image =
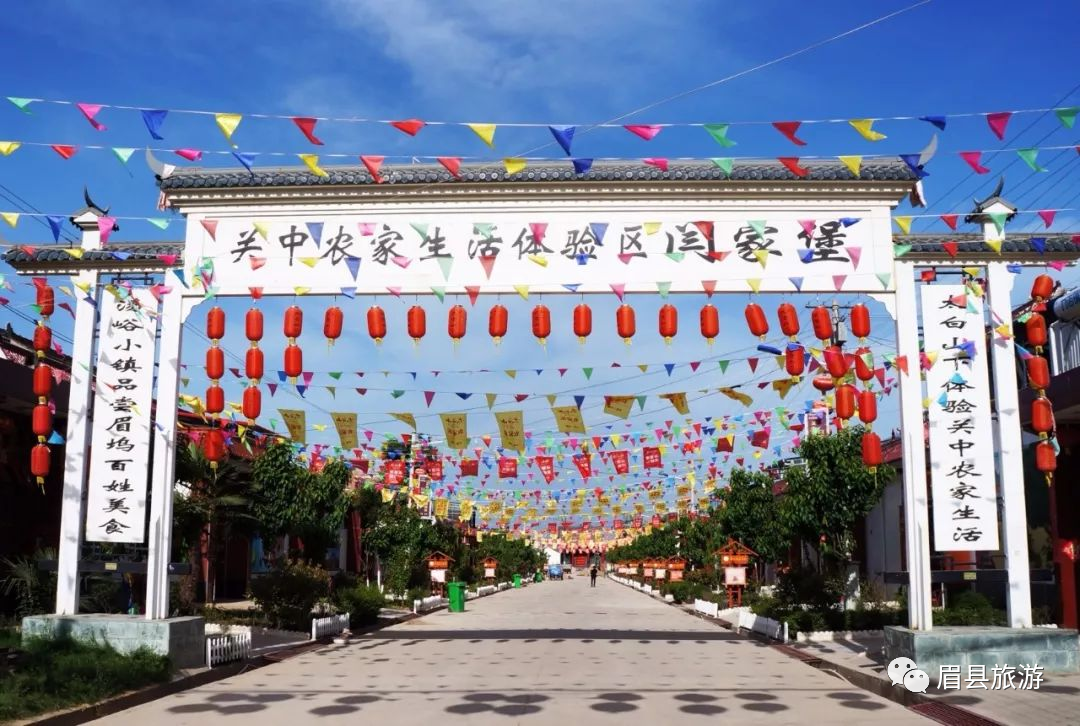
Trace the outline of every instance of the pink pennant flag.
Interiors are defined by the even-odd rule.
[[[460,179],[460,175],[461,159],[458,157],[437,157],[437,161],[445,168],[449,171],[452,176]]]
[[[392,258],[392,260],[395,264],[405,270],[410,265],[412,260],[406,256],[397,255]]]
[[[187,148],[173,150],[175,154],[189,161],[198,161],[202,159],[202,150]]]
[[[951,230],[957,230],[958,215],[956,214],[943,214],[939,216]]]
[[[361,236],[373,236],[375,231],[376,224],[371,222],[358,222],[358,229]]]
[[[812,237],[817,225],[815,220],[798,220],[798,224],[801,226],[805,233],[808,237]]]
[[[402,288],[398,286],[385,288],[395,297],[400,298]]]
[[[959,156],[972,168],[975,173],[980,174],[984,174],[989,173],[990,169],[984,166],[980,163],[982,152],[980,151],[967,151],[965,152],[959,152]]]
[[[546,222],[535,222],[533,223],[529,223],[530,232],[534,240],[538,245],[542,243],[545,236],[548,225]]]
[[[180,256],[177,254],[161,254],[163,255],[158,255],[158,259],[164,263],[165,265],[170,267],[175,265],[178,260]]]
[[[857,269],[861,258],[861,247],[855,246],[850,246],[846,248],[849,255],[853,268]]]
[[[750,368],[751,372],[755,372],[760,358],[755,357],[751,357],[747,358],[747,362]]]
[[[643,139],[649,141],[656,137],[663,128],[658,125],[623,125],[626,130]]]
[[[1046,262],[1047,266],[1059,272],[1064,269],[1067,264],[1067,261],[1061,260],[1053,261]]]
[[[801,125],[801,121],[779,121],[772,124],[781,134],[798,146],[805,146],[806,142],[798,138],[796,134]]]
[[[316,137],[314,133],[318,119],[311,117],[293,117],[292,120],[308,141],[315,145],[323,145],[323,141]]]
[[[99,233],[100,243],[103,245],[107,244],[109,238],[116,224],[115,218],[108,216],[103,216],[98,218],[97,222]]]
[[[218,224],[218,220],[204,219],[200,221],[202,226],[210,236],[212,240],[216,241],[216,233]]]
[[[107,127],[95,119],[103,106],[97,104],[77,103],[74,105],[84,116],[93,128],[98,131],[105,131]]]
[[[844,283],[846,280],[846,275],[832,275],[835,291],[841,291]]]
[[[268,388],[270,392],[271,397],[275,396],[279,384],[273,383],[268,383]]]
[[[1000,112],[996,113],[991,113],[986,116],[987,122],[991,130],[998,139],[1003,141],[1007,125],[1012,116],[1012,112]]]
[[[619,260],[624,264],[629,264],[636,255],[629,253],[621,253],[617,255]]]
[[[424,397],[427,405],[429,408],[431,404],[436,392],[434,391],[424,391]]]
[[[1080,246],[1080,234],[1076,234],[1078,235],[1072,235],[1071,240],[1072,243],[1076,246]]]
[[[1044,228],[1049,228],[1052,224],[1056,215],[1056,210],[1039,210],[1037,213],[1044,223]]]
[[[361,155],[360,159],[364,166],[374,179],[376,183],[382,183],[384,180],[380,173],[380,169],[385,159],[385,156],[367,156]]]
[[[611,283],[610,286],[612,290],[616,295],[621,302],[624,298],[625,288],[625,283]]]
[[[799,165],[799,157],[778,157],[778,160],[790,171],[797,176],[801,178],[808,176],[810,170]]]
[[[252,270],[257,270],[264,266],[267,261],[267,257],[249,256],[249,263]]]
[[[669,168],[669,162],[667,158],[661,158],[658,157],[654,158],[646,158],[642,159],[642,162],[647,165],[659,169],[664,172],[667,172]]]

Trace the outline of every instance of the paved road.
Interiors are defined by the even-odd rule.
[[[469,602],[466,614],[437,613],[379,631],[345,646],[328,647],[117,714],[101,722],[113,724],[289,724],[358,722],[404,724],[555,724],[696,723],[719,718],[736,723],[801,724],[930,723],[899,706],[865,692],[757,642],[743,638],[613,582],[601,580],[593,590],[585,577],[570,581],[545,583]]]

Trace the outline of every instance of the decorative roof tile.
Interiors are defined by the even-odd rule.
[[[122,262],[139,263],[154,261],[164,264],[160,259],[161,256],[176,255],[183,259],[184,242],[134,242],[110,244],[101,249],[86,251],[80,261],[76,260],[64,250],[73,248],[56,245],[30,246],[15,247],[6,251],[3,256],[4,261],[17,267],[21,264],[40,263],[87,262],[108,263],[113,264]]]
[[[959,256],[969,253],[994,256],[995,254],[985,243],[982,233],[961,233],[952,235],[932,234],[893,235],[894,244],[911,246],[911,254],[948,255],[943,243],[956,242]],[[1057,258],[1064,256],[1074,259],[1080,258],[1080,248],[1073,241],[1074,235],[1049,233],[1044,235],[1032,234],[1011,235],[1007,233],[1001,249],[1002,254],[1051,255]],[[1032,240],[1043,240],[1044,248],[1040,251],[1037,242],[1033,244]]]

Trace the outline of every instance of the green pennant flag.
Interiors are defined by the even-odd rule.
[[[672,282],[657,282],[656,285],[660,296],[666,299],[668,296],[671,288]],[[677,253],[682,255],[685,253]],[[675,253],[670,253],[669,255]]]
[[[641,396],[637,396],[636,399],[639,405],[639,410],[644,410],[647,397],[643,395]]]
[[[7,97],[7,99],[21,111],[27,114],[33,114],[29,109],[29,105],[33,102],[33,99],[14,97]]]
[[[431,287],[433,294],[437,297],[440,302],[444,302],[445,298],[445,287]]]
[[[116,157],[122,164],[126,164],[137,149],[131,148],[113,147],[112,151]]]
[[[912,244],[894,244],[894,257],[902,257],[909,253],[912,249]]]
[[[453,257],[438,257],[437,260],[444,278],[444,280],[448,280],[453,263]]]
[[[1066,108],[1061,108],[1054,110],[1057,116],[1063,126],[1070,129],[1074,127],[1075,121],[1080,110],[1080,107],[1070,107]]]
[[[1017,152],[1018,156],[1033,170],[1037,172],[1044,172],[1048,170],[1037,163],[1037,157],[1039,152],[1038,148],[1030,148],[1018,149]]]
[[[332,397],[336,399],[336,387],[332,386],[326,386],[326,388],[330,393]]]
[[[495,223],[474,223],[473,226],[474,234],[487,238],[492,236],[495,227]]]
[[[766,221],[762,220],[751,220],[747,222],[761,240],[767,239],[765,231],[766,225]]]
[[[190,378],[181,378],[181,382],[184,387],[188,387],[190,383]]]
[[[876,275],[879,280],[884,288],[888,288],[891,282],[892,273],[876,273]]]
[[[717,143],[726,148],[736,145],[736,143],[727,137],[729,124],[705,124],[704,128]]]
[[[728,176],[731,177],[733,166],[733,158],[711,158],[710,160]]]
[[[728,360],[719,360],[718,363],[721,373],[725,373],[729,365],[730,361]]]
[[[167,229],[171,221],[166,218],[148,218],[147,221],[152,225],[162,230]]]
[[[410,225],[418,234],[422,240],[426,239],[428,234],[429,224],[427,223],[412,222]]]
[[[590,367],[587,367],[582,369],[585,376],[587,380],[590,379],[594,369]]]
[[[391,391],[391,393],[392,397],[396,399],[399,398],[404,395],[405,391],[400,389],[398,389]]]
[[[993,213],[988,213],[988,215],[995,226],[998,233],[1001,234],[1008,217],[1008,212],[995,212]]]
[[[341,376],[342,376],[342,372],[328,372],[327,375],[328,375],[335,380],[340,380]]]
[[[685,257],[685,253],[681,252],[669,252],[665,254],[668,258],[676,262],[681,262]]]

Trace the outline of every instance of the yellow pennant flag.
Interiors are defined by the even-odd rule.
[[[759,293],[762,281],[760,278],[747,278],[746,281],[749,286],[754,293]]]
[[[658,222],[645,222],[643,226],[645,231],[647,235],[652,235],[656,233],[661,229],[662,223]]]
[[[893,221],[904,234],[910,234],[910,229],[912,221],[912,216],[894,216]]]
[[[488,408],[491,410],[497,398],[498,394],[494,393],[485,393]]]
[[[80,248],[65,248],[63,251],[71,257],[75,259],[82,259],[84,255],[84,250]],[[74,297],[74,295],[71,296]]]
[[[528,300],[529,294],[529,285],[514,285],[513,288],[519,295],[523,300]]]
[[[293,441],[300,444],[306,444],[306,414],[304,410],[284,409],[278,409]]]
[[[689,409],[685,392],[680,392],[676,393],[661,394],[660,398],[668,400],[679,414],[685,415],[689,413]]]
[[[414,415],[410,413],[395,413],[391,412],[390,415],[397,420],[401,421],[415,431],[417,427]]]
[[[847,155],[837,157],[851,172],[856,177],[860,176],[861,165],[863,157],[860,155]]]
[[[1001,254],[1002,245],[1004,240],[999,239],[995,240],[986,240],[985,243],[989,248],[999,255]]]
[[[544,257],[540,255],[528,255],[527,258],[532,262],[542,267],[548,267],[548,260]]]
[[[497,126],[494,124],[488,124],[470,123],[466,125],[490,147],[494,148],[494,137]]]
[[[299,260],[308,267],[313,268],[317,265],[320,259],[319,257],[300,257]]]
[[[232,136],[242,119],[242,115],[233,113],[218,113],[214,115],[216,123],[230,145],[235,146],[232,142]]]
[[[467,431],[467,414],[463,413],[444,413],[440,415],[445,433],[447,446],[452,449],[460,450],[467,448],[469,439]]]
[[[299,296],[306,295],[311,289],[310,287],[300,286],[295,286],[293,289],[295,295]]]
[[[527,164],[526,160],[522,158],[512,157],[503,159],[504,166],[508,175],[512,175],[521,172],[526,168]]]
[[[428,494],[410,493],[409,497],[411,502],[415,508],[422,509],[426,507],[431,498]]]
[[[520,453],[524,450],[523,411],[516,411],[496,412],[495,416],[499,429],[501,442],[504,449],[510,449]]]
[[[790,390],[794,383],[793,379],[788,378],[772,381],[772,388],[778,392],[781,399],[784,399]]]
[[[575,405],[567,406],[553,406],[552,410],[558,430],[563,433],[586,433],[586,429],[581,414],[580,409]]]
[[[297,155],[312,173],[319,177],[327,177],[330,175],[319,166],[319,156],[315,154],[307,153]]]
[[[21,145],[21,142],[11,141],[0,141],[0,155],[8,156],[18,149]]]
[[[742,393],[730,387],[723,387],[718,389],[720,393],[747,406],[751,405],[753,401],[752,397],[744,393]]]
[[[331,417],[339,436],[342,449],[354,449],[358,447],[357,424],[357,414],[348,412],[331,412]]]
[[[763,268],[765,268],[767,264],[769,257],[769,252],[766,250],[754,250],[754,255]]]
[[[0,213],[0,215],[4,220],[10,227],[15,228],[18,222],[20,215],[19,213],[7,212],[3,212],[5,213]]]
[[[395,496],[396,492],[393,488],[383,488],[381,492],[382,503],[388,503],[392,502]]]
[[[263,240],[267,239],[269,232],[270,224],[266,222],[259,221],[255,221],[252,223],[255,230]]]
[[[874,119],[853,119],[848,122],[863,138],[869,141],[879,141],[888,138],[883,134],[873,130]]]

